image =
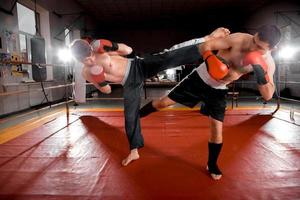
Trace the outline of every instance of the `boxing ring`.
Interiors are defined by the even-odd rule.
[[[300,127],[299,100],[281,97],[279,92],[277,96],[270,104],[245,104],[239,103],[238,107],[228,105],[223,130],[224,145],[218,163],[223,173],[222,179],[218,181],[213,181],[205,169],[207,158],[207,141],[209,133],[209,119],[199,113],[199,107],[192,109],[176,106],[153,114],[141,120],[143,133],[145,141],[145,147],[140,150],[141,158],[126,167],[121,167],[121,161],[128,153],[128,144],[124,130],[124,120],[122,104],[122,98],[110,98],[99,100],[99,98],[89,98],[87,104],[83,106],[74,106],[74,101],[71,95],[73,83],[44,88],[46,90],[54,90],[58,88],[65,88],[66,94],[65,102],[0,120],[1,131],[0,136],[0,199],[119,199],[300,199]],[[26,92],[26,91],[0,93],[1,98]],[[103,102],[108,102],[115,106],[105,108]],[[229,102],[235,100],[230,98]]]

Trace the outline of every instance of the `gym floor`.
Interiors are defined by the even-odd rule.
[[[122,100],[103,101],[89,101],[88,104],[76,107],[70,106],[70,117],[67,121],[64,104],[59,106],[37,112],[10,117],[0,121],[0,199],[140,199],[272,199],[300,199],[300,129],[299,125],[300,115],[296,108],[294,117],[295,121],[291,121],[289,110],[282,108],[274,116],[270,115],[275,109],[274,105],[261,106],[249,101],[241,102],[238,108],[231,109],[229,102],[224,124],[224,145],[218,163],[223,173],[222,179],[214,182],[206,171],[207,151],[207,142],[209,131],[209,119],[199,113],[199,107],[192,109],[185,108],[178,105],[168,109],[153,114],[142,120],[142,128],[146,146],[140,150],[140,159],[125,167],[121,167],[121,161],[128,153],[128,144],[124,131],[124,121],[122,109]]]

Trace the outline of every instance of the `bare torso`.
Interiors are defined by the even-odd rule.
[[[242,62],[244,57],[246,53],[250,51],[250,43],[252,40],[253,35],[241,33],[237,33],[239,38],[239,42],[235,42],[230,49],[222,50],[218,51],[217,55],[221,57],[227,61],[229,65],[229,73],[219,82],[222,82],[226,84],[228,84],[233,81],[238,79],[243,75],[248,73],[252,71],[252,67],[250,66],[243,66]]]
[[[128,61],[128,59],[124,57],[117,55],[111,55],[107,53],[102,53],[104,54],[98,54],[96,57],[96,63],[104,68],[105,76],[105,80],[108,81],[116,83],[121,83],[124,77],[125,72],[127,67]]]
[[[223,84],[228,84],[233,81],[239,79],[243,75],[248,73],[252,71],[252,66],[243,66],[242,62],[244,57],[246,53],[253,50],[253,36],[249,34],[241,33],[236,33],[231,35],[235,38],[231,46],[231,48],[218,51],[217,55],[221,57],[227,61],[229,65],[229,72],[223,79],[218,81],[225,83]],[[95,59],[96,63],[104,68],[105,76],[105,80],[116,83],[121,83],[124,77],[128,63],[128,59],[121,56],[108,53],[101,54],[97,54]],[[265,59],[270,67],[275,68],[272,58]]]
[[[230,49],[221,50],[216,54],[221,57],[227,61],[229,65],[229,73],[219,82],[222,82],[226,84],[228,84],[233,81],[238,79],[243,75],[249,73],[253,71],[252,67],[250,65],[246,66],[243,66],[243,59],[246,53],[255,50],[253,46],[253,36],[249,34],[243,33],[236,33],[235,36],[237,38]],[[275,67],[273,61],[272,63],[272,58],[266,58],[266,57],[270,55],[264,55],[265,59],[268,64],[268,66],[273,67],[271,68]]]

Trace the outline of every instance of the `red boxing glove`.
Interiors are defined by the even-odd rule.
[[[257,51],[253,51],[246,54],[243,60],[243,65],[245,66],[250,64],[251,65],[252,65],[254,73],[256,77],[258,85],[264,85],[268,83],[269,81],[269,77],[267,72],[268,68],[268,67],[261,53]]]
[[[216,80],[219,80],[223,78],[227,75],[229,70],[228,65],[223,62],[215,55],[210,51],[205,51],[202,56],[206,63],[210,76]]]
[[[105,39],[98,39],[100,40],[96,40],[91,43],[91,45],[93,49],[94,52],[98,53],[102,53],[112,51],[117,51],[119,47],[118,48],[118,44]]]
[[[93,80],[94,81],[98,83],[101,83],[105,81],[105,79],[103,67],[96,65],[92,66],[90,69],[90,73],[91,77]]]

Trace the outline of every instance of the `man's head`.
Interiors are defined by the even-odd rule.
[[[89,62],[89,58],[92,57],[93,53],[92,52],[92,48],[89,43],[85,40],[81,39],[75,39],[70,46],[70,49],[73,56],[79,61],[85,64],[87,63],[85,62]]]
[[[81,39],[86,40],[90,45],[92,43],[93,39],[91,36],[87,35],[83,36],[82,35]]]
[[[263,25],[257,29],[257,33],[255,35],[253,39],[254,40],[253,42],[257,45],[258,49],[263,50],[270,50],[274,48],[279,42],[281,38],[281,34],[280,30],[277,26],[273,25]]]

